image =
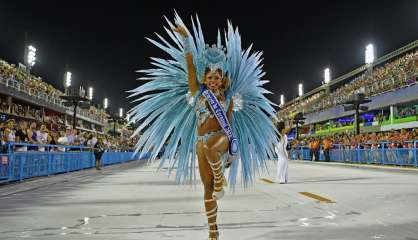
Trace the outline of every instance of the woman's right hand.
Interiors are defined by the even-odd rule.
[[[184,27],[180,25],[176,25],[178,26],[176,28],[172,28],[172,30],[180,34],[182,37],[187,38],[188,36],[188,34]]]

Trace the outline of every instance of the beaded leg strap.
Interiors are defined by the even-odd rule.
[[[222,179],[223,176],[221,160],[220,160],[215,163],[211,163],[209,160],[209,164],[213,172],[215,179],[219,179],[220,178]]]
[[[214,163],[213,163],[210,161],[208,161],[212,169],[218,165],[219,163],[220,165],[221,166],[220,162],[221,163],[222,162],[221,158],[220,160]]]
[[[209,160],[208,162],[212,170],[213,175],[214,179],[214,191],[212,195],[212,197],[218,200],[222,198],[224,194],[223,185],[224,187],[224,178],[222,166],[222,160],[218,154],[219,159],[215,162],[210,161],[210,159],[207,160]]]
[[[207,218],[209,219],[217,216],[217,206],[212,209],[206,212]]]

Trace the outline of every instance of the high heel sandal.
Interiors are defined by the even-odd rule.
[[[209,237],[208,240],[218,240],[219,238],[219,231],[217,230],[211,230],[210,229],[209,234],[214,233],[216,234],[216,237]]]
[[[208,223],[209,229],[209,235],[208,240],[218,240],[219,238],[219,233],[217,224],[215,219],[215,221],[214,222],[210,222]],[[206,213],[208,220],[217,216],[217,206],[211,210],[206,212]],[[209,199],[211,200],[205,200],[205,202],[214,201],[216,201],[213,199]],[[214,226],[215,226],[215,229],[212,229],[210,228]]]
[[[209,231],[209,235],[208,240],[218,240],[219,238],[219,234],[218,227],[215,221],[212,226],[214,225],[216,229],[210,229]],[[208,225],[211,226],[211,224]],[[216,236],[213,236],[214,235]]]

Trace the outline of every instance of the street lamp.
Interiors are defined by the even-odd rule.
[[[344,104],[348,104],[344,106],[344,111],[350,111],[354,110],[355,131],[356,135],[360,134],[360,110],[362,111],[366,111],[368,110],[368,106],[362,106],[362,104],[368,103],[372,101],[364,96],[366,95],[362,93],[358,93],[353,95],[352,95],[349,100],[344,103]]]
[[[93,98],[93,87],[89,87],[88,92],[88,98],[91,102]]]
[[[85,97],[85,93],[84,89],[80,86],[79,88],[76,87],[68,88],[66,92],[66,95],[60,96],[64,101],[65,99],[64,106],[70,107],[73,106],[73,129],[76,129],[76,121],[77,107],[84,108],[86,109],[89,108],[89,99]]]
[[[331,80],[330,75],[330,70],[331,69],[328,68],[324,69],[324,80],[325,84],[328,84],[330,81]]]
[[[113,134],[116,138],[116,124],[118,123],[122,123],[125,119],[123,117],[123,110],[121,107],[119,110],[119,115],[115,114],[112,114],[108,120],[109,123],[113,123]]]
[[[305,123],[304,120],[306,119],[301,112],[300,112],[296,114],[293,119],[293,123],[294,123],[296,127],[295,126],[296,134],[296,138],[298,141],[299,137],[299,125],[303,125]]]
[[[103,103],[104,110],[105,109],[109,108],[108,107],[108,98],[104,98]]]
[[[298,94],[300,98],[303,94],[303,84],[301,83],[299,83],[298,88]]]

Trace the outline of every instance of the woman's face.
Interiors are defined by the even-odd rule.
[[[24,130],[28,129],[27,128],[27,123],[26,122],[22,122],[19,124],[21,129]]]
[[[205,83],[208,89],[212,90],[217,90],[221,87],[222,83],[222,79],[220,73],[217,71],[213,72],[208,72],[205,76]]]

